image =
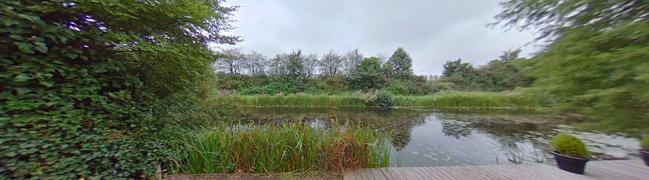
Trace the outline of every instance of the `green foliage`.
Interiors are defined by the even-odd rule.
[[[398,102],[409,103],[407,104],[396,104],[400,106],[429,107],[444,108],[533,108],[542,107],[543,105],[537,97],[520,94],[490,93],[492,92],[452,92],[448,93],[443,93],[434,95],[422,96],[395,96],[395,101]]]
[[[641,141],[641,147],[645,149],[649,149],[649,136],[644,136]]]
[[[386,92],[382,92],[377,95],[376,99],[372,104],[375,106],[384,107],[388,107],[396,105],[396,103],[392,95]]]
[[[406,51],[401,47],[399,47],[391,56],[386,64],[390,64],[390,66],[392,69],[394,73],[389,77],[394,77],[398,79],[408,78],[413,75],[412,66],[412,59]]]
[[[374,57],[369,58],[365,58],[357,68],[355,72],[346,79],[347,83],[351,86],[356,89],[366,90],[375,89],[381,89],[385,84],[388,78],[382,75],[382,70],[381,65],[378,58]]]
[[[551,143],[555,150],[565,155],[576,157],[584,158],[588,158],[590,153],[589,152],[586,148],[582,141],[580,140],[576,137],[572,135],[564,133],[560,133],[552,139]]]
[[[501,91],[512,90],[518,87],[528,87],[535,80],[527,76],[527,68],[518,64],[524,63],[526,59],[518,58],[519,49],[515,51],[507,51],[498,59],[490,61],[487,65],[478,68],[474,68],[472,64],[464,62],[459,59],[455,61],[448,61],[444,66],[441,82],[451,83],[449,88],[456,90],[469,91]]]
[[[280,93],[285,94],[293,94],[301,91],[293,83],[279,82],[271,82],[271,83],[260,87],[256,86],[251,87],[243,90],[242,94],[247,95],[263,94],[267,94],[272,95]]]
[[[299,94],[284,95],[280,94],[274,95],[266,95],[244,96],[238,96],[237,99],[238,102],[245,106],[257,106],[280,107],[362,107],[366,106],[366,103],[358,97],[342,96],[313,95],[312,95],[297,93]]]
[[[181,167],[184,172],[197,174],[212,173],[230,173],[234,172],[255,173],[290,172],[303,171],[325,171],[342,172],[346,169],[384,167],[389,165],[389,145],[385,135],[359,126],[352,126],[344,128],[334,125],[328,128],[322,127],[313,127],[300,121],[285,123],[281,125],[245,126],[229,126],[221,125],[191,134],[183,140],[185,145],[178,147],[184,151]]]
[[[76,1],[53,0],[49,1],[1,0],[0,45],[0,157],[0,179],[73,179],[84,178],[101,179],[132,178],[143,179],[151,176],[159,164],[166,170],[169,164],[176,154],[168,148],[178,142],[175,138],[185,130],[179,127],[197,124],[198,119],[191,120],[204,115],[182,115],[189,112],[198,112],[203,110],[193,102],[212,92],[211,86],[202,86],[202,83],[213,83],[212,69],[209,65],[213,58],[206,46],[207,42],[234,42],[237,38],[220,36],[217,29],[225,28],[225,15],[234,9],[219,6],[219,1],[192,2],[188,1]]]
[[[271,82],[277,82],[276,78],[264,74],[248,75],[239,74],[235,74],[217,73],[218,81],[214,84],[220,89],[224,89],[234,91],[241,91],[247,88],[255,86],[261,86],[267,84]]]
[[[429,94],[433,92],[433,90],[423,77],[411,76],[410,78],[396,79],[390,82],[390,85],[384,88],[385,90],[398,95],[425,95]]]
[[[527,0],[511,0],[504,3],[505,10],[497,18],[513,26],[517,26],[521,28],[538,27],[544,35],[550,35],[552,41],[538,56],[522,64],[531,69],[530,75],[537,79],[533,87],[555,99],[559,110],[584,113],[591,119],[589,128],[613,132],[624,132],[637,136],[649,127],[649,94],[649,60],[649,32],[645,30],[649,25],[649,20],[642,15],[649,12],[649,3],[645,1],[603,1],[595,3],[587,0],[564,1],[558,2]]]
[[[520,94],[512,94],[481,92],[456,92],[422,96],[392,96],[387,92],[375,90],[366,92],[360,91],[348,94],[334,95],[311,95],[302,93],[287,95],[273,95],[237,96],[235,101],[245,106],[290,107],[361,107],[382,106],[380,104],[395,106],[414,107],[456,108],[535,108],[545,106],[537,97]],[[381,94],[385,94],[382,100],[378,100]]]

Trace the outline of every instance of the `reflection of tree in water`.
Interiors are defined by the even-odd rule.
[[[365,121],[361,121],[361,124],[368,126],[387,133],[390,133],[391,137],[391,143],[396,150],[399,151],[403,149],[410,142],[411,138],[411,131],[413,127],[423,125],[425,121],[425,118],[428,113],[424,113],[410,110],[396,109],[378,109],[364,117],[373,117]],[[358,118],[355,120],[359,120],[364,118]]]
[[[472,130],[471,124],[466,122],[461,121],[447,120],[443,120],[445,121],[441,121],[442,126],[444,135],[449,136],[456,137],[454,138],[459,139],[461,137],[466,137],[471,134]]]
[[[436,116],[442,121],[444,134],[456,137],[470,135],[472,129],[486,133],[497,139],[499,148],[506,155],[507,161],[515,164],[519,164],[531,160],[537,162],[541,162],[545,161],[544,151],[540,149],[545,149],[546,144],[538,141],[535,137],[542,137],[541,135],[528,133],[535,132],[543,134],[551,132],[551,128],[533,123],[518,123],[502,119],[495,116],[487,116],[476,114],[440,114]],[[460,123],[445,123],[445,119],[452,119],[456,121],[460,121]],[[531,143],[532,147],[522,146],[525,143]],[[527,156],[532,159],[526,159]]]

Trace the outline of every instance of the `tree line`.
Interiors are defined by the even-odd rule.
[[[221,72],[219,84],[225,89],[242,91],[246,94],[274,94],[278,93],[289,94],[298,92],[333,93],[348,90],[377,90],[386,89],[397,94],[426,94],[431,92],[426,83],[426,79],[415,75],[412,70],[412,59],[403,48],[397,48],[389,58],[377,57],[365,57],[356,49],[349,51],[343,55],[339,54],[332,50],[320,57],[314,54],[307,54],[298,49],[288,53],[282,53],[269,58],[254,51],[247,54],[236,48],[220,49],[221,56],[214,65]]]
[[[246,54],[237,48],[226,48],[219,51],[222,55],[217,60],[214,65],[221,74],[221,88],[231,90],[235,90],[248,94],[274,94],[278,93],[289,94],[299,92],[324,93],[334,93],[352,90],[384,90],[393,94],[404,95],[423,95],[443,91],[503,91],[512,90],[518,87],[529,87],[534,79],[526,75],[527,71],[520,64],[528,59],[518,57],[521,50],[507,51],[501,56],[485,65],[477,67],[460,59],[453,61],[447,61],[444,65],[444,71],[439,79],[430,81],[425,77],[414,75],[412,68],[412,59],[402,47],[396,49],[389,58],[373,56],[365,57],[356,48],[344,54],[338,54],[332,50],[320,57],[315,54],[306,54],[299,50],[288,53],[277,54],[273,58],[269,58],[255,51]]]

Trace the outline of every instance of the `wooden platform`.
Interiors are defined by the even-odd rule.
[[[649,167],[645,166],[641,160],[612,160],[608,161],[594,161],[588,162],[584,175],[573,174],[559,169],[555,166],[545,164],[525,165],[501,165],[479,166],[452,166],[430,167],[394,167],[370,169],[361,169],[345,173],[343,179],[381,180],[394,179],[405,179],[409,180],[416,179],[448,179],[457,180],[508,179],[541,180],[551,179],[562,180],[590,180],[594,179],[627,180],[649,180]]]

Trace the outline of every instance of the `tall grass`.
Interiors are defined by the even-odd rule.
[[[541,100],[537,97],[520,94],[492,93],[491,92],[453,92],[440,94],[421,96],[393,96],[397,106],[406,107],[424,107],[447,108],[533,108],[542,106]],[[246,106],[283,107],[366,107],[370,104],[368,98],[358,93],[353,94],[331,95],[313,95],[305,94],[277,95],[236,96],[237,101]]]
[[[447,93],[435,95],[419,96],[395,96],[395,100],[399,106],[429,107],[444,108],[533,108],[542,106],[541,101],[536,97],[517,94],[494,93],[486,92],[456,92],[452,93]]]
[[[211,129],[206,129],[187,137],[182,150],[184,159],[180,169],[186,173],[221,173],[236,172],[259,173],[284,172],[319,171],[341,172],[346,169],[367,167],[368,168],[389,166],[389,146],[385,135],[359,126],[338,126],[330,128],[313,127],[300,121],[280,125],[246,126],[229,126],[221,125]]]

